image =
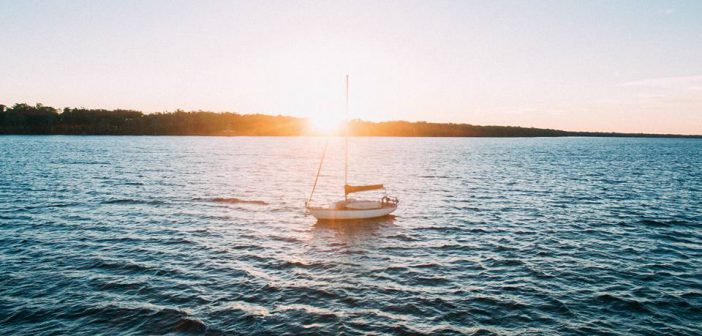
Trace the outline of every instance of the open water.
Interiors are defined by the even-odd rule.
[[[402,202],[394,217],[350,224],[318,223],[303,212],[325,138],[5,136],[0,137],[0,334],[52,335],[57,334],[474,334],[478,335],[547,334],[648,334],[689,335],[702,333],[702,139],[581,138],[351,138],[350,183],[384,183]],[[341,197],[343,169],[341,141],[332,138],[315,202],[324,203]]]

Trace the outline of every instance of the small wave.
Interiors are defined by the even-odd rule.
[[[298,243],[302,242],[300,239],[292,237],[288,237],[275,235],[271,235],[270,237],[275,240],[284,242],[293,243]]]
[[[240,262],[239,267],[240,268],[249,275],[255,278],[259,278],[264,280],[267,281],[277,281],[280,280],[276,277],[271,275],[266,272],[252,266],[247,265]]]
[[[411,237],[403,234],[400,234],[396,235],[388,236],[389,239],[395,239],[407,242],[416,241],[417,239]]]
[[[115,260],[101,260],[96,260],[92,263],[83,267],[86,269],[97,269],[114,270],[132,272],[137,273],[149,271],[150,267],[143,265],[127,261]]]
[[[249,244],[234,244],[227,247],[227,248],[232,251],[240,250],[245,251],[250,251],[261,250],[265,249],[265,248],[259,245]]]
[[[474,328],[461,327],[452,325],[439,325],[432,327],[426,331],[429,334],[433,335],[437,334],[442,335],[499,335],[486,329]]]
[[[209,201],[221,203],[240,204],[247,204],[264,205],[268,205],[268,203],[264,201],[258,200],[245,200],[237,198],[213,198]]]
[[[438,268],[442,266],[436,263],[430,262],[429,263],[425,263],[415,264],[410,267],[414,268]]]
[[[184,272],[174,268],[166,269],[157,269],[153,274],[155,276],[161,276],[168,277],[173,276],[180,275]]]
[[[130,290],[137,290],[148,286],[148,284],[144,282],[122,282],[108,281],[98,284],[97,287],[101,290],[113,290],[123,292]]]
[[[617,310],[624,309],[631,311],[640,312],[651,312],[645,305],[645,304],[637,300],[631,300],[622,298],[615,295],[609,294],[601,294],[596,297],[597,301],[604,303]]]
[[[569,318],[574,318],[578,316],[570,309],[566,303],[553,297],[549,297],[545,300],[548,302],[540,307],[544,310],[552,312],[563,315]]]
[[[491,309],[517,310],[521,310],[526,308],[528,306],[523,303],[511,300],[501,299],[497,297],[479,296],[468,299],[468,301],[473,303],[487,307],[491,307]]]
[[[130,199],[126,198],[128,199],[111,199],[102,201],[101,204],[146,204],[153,205],[164,204],[164,202],[163,201],[155,200],[146,200],[134,199]]]
[[[391,267],[387,267],[383,270],[386,272],[404,272],[408,270],[408,268],[403,266],[389,266]]]
[[[648,219],[644,219],[639,221],[639,225],[640,224],[651,227],[669,227],[680,226],[688,225],[693,224],[685,221],[676,220],[664,221],[663,221]]]
[[[262,306],[252,304],[243,302],[235,302],[230,304],[225,308],[232,309],[242,311],[249,315],[260,316],[266,316],[270,314],[270,311],[266,308]]]
[[[524,262],[518,259],[507,258],[505,259],[496,259],[488,260],[490,266],[493,267],[513,267],[520,266],[524,265]]]
[[[277,306],[275,310],[278,311],[285,312],[283,311],[296,310],[303,311],[309,314],[313,314],[322,317],[341,317],[345,314],[342,312],[336,312],[322,308],[317,307],[309,305],[301,304],[293,304],[289,305],[281,305]]]
[[[407,322],[412,320],[413,318],[412,316],[401,314],[395,314],[378,309],[362,309],[357,312],[357,313],[362,314],[364,313],[382,317],[387,319],[399,321],[403,321]]]
[[[418,275],[414,275],[411,279],[411,284],[416,285],[433,287],[438,286],[444,286],[452,281],[448,279],[439,277],[429,276]]]
[[[54,208],[61,208],[65,207],[78,206],[82,205],[81,203],[73,202],[60,202],[58,203],[53,203],[45,205],[45,207]]]
[[[111,164],[110,162],[92,161],[83,161],[77,160],[79,161],[61,161],[62,164],[71,165],[107,165]]]
[[[385,307],[384,311],[389,312],[405,315],[423,316],[424,312],[423,307],[417,304],[412,303],[408,303],[392,305]]]
[[[435,231],[444,234],[462,234],[469,230],[462,227],[454,226],[432,226],[428,227],[419,227],[414,230],[423,231],[428,231],[433,232]]]
[[[278,269],[299,268],[314,268],[318,267],[323,266],[322,264],[314,263],[306,263],[299,261],[283,261],[272,267]]]
[[[181,245],[181,244],[185,245],[189,244],[190,245],[194,245],[194,243],[192,240],[188,239],[185,237],[171,237],[173,238],[168,238],[162,239],[158,242],[163,245]]]

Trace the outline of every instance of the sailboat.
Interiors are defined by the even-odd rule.
[[[319,220],[358,220],[382,217],[390,214],[398,208],[399,201],[396,197],[388,196],[386,192],[379,200],[362,200],[349,198],[350,194],[376,190],[381,190],[385,191],[384,184],[362,185],[348,185],[348,129],[349,77],[347,74],[345,87],[346,101],[346,121],[344,129],[344,155],[345,159],[344,172],[344,199],[333,203],[326,207],[312,205],[312,200],[317,184],[326,153],[327,145],[325,145],[315,178],[313,187],[309,197],[305,203],[305,207],[307,211]]]

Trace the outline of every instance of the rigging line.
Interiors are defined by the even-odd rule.
[[[309,198],[305,204],[306,204],[306,206],[311,202],[313,195],[315,191],[318,180],[326,153],[329,141],[329,140],[328,136],[325,141],[325,143],[323,151],[318,168],[315,178],[312,190]]]

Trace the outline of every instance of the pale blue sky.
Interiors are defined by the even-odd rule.
[[[352,116],[370,120],[418,120],[543,127],[580,130],[702,134],[702,1],[195,1],[0,1],[0,103],[42,102],[48,105],[138,109],[151,112],[180,108],[321,117],[343,112],[343,75],[351,74]]]

